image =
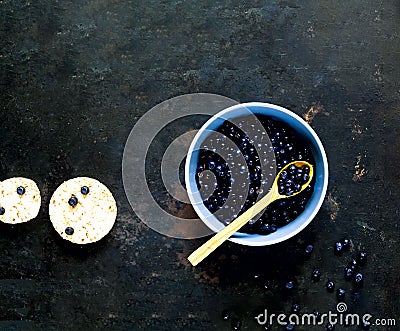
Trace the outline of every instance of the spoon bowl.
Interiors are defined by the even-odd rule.
[[[255,204],[215,235],[191,254],[188,258],[189,262],[194,266],[200,262],[243,226],[250,220],[265,209],[269,205],[276,200],[284,198],[289,198],[303,191],[310,183],[314,175],[313,166],[309,163],[305,161],[295,161],[288,164],[280,170],[275,178],[269,193],[262,198]],[[289,195],[280,194],[278,188],[278,183],[283,171],[285,171],[293,165],[297,168],[308,166],[309,170],[309,177],[307,181],[301,185],[300,190]]]

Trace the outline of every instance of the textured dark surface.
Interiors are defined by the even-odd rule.
[[[0,180],[19,175],[36,180],[44,196],[40,216],[30,223],[16,227],[0,225],[0,330],[15,330],[229,330],[231,322],[222,320],[221,313],[225,308],[241,319],[243,330],[263,330],[252,318],[266,309],[277,312],[288,312],[293,303],[299,303],[303,312],[335,310],[336,298],[324,289],[327,278],[349,290],[346,301],[351,312],[371,314],[378,318],[399,318],[400,284],[399,231],[400,95],[400,5],[398,1],[152,1],[52,1],[4,0],[0,3]],[[184,241],[163,237],[142,224],[131,210],[122,188],[121,163],[124,144],[131,129],[140,116],[159,102],[178,95],[195,92],[209,92],[223,95],[239,101],[263,101],[281,105],[307,117],[325,145],[330,165],[330,180],[326,202],[313,223],[299,235],[287,242],[271,247],[252,249],[227,243],[195,269],[184,260],[203,240]],[[100,180],[113,191],[119,207],[119,215],[113,231],[99,244],[82,248],[71,247],[58,238],[49,221],[47,205],[52,193],[62,181],[80,175],[92,176]],[[360,295],[351,295],[352,284],[344,280],[343,268],[361,245],[370,255],[364,270],[365,284]],[[333,255],[333,243],[346,235],[352,240],[352,250],[341,257]],[[310,260],[302,259],[302,251],[309,242],[316,246]],[[290,295],[282,290],[287,279],[295,279],[295,290]],[[321,281],[313,283],[310,277],[315,266],[322,272]],[[371,330],[399,330],[398,326],[392,328],[372,327]],[[321,326],[296,328],[300,330],[322,329]],[[264,289],[265,279],[270,279],[270,290]]]

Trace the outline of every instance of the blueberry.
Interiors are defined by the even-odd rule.
[[[357,258],[357,262],[362,266],[365,265],[365,264],[367,260],[367,253],[364,251],[360,251]]]
[[[294,184],[292,180],[290,179],[289,178],[287,181],[286,180],[284,185],[287,187],[290,187]]]
[[[293,281],[289,281],[285,284],[285,288],[288,290],[292,290],[294,288],[294,284]]]
[[[357,273],[356,275],[355,273],[354,279],[353,279],[355,287],[357,288],[361,288],[363,286],[364,278],[362,273]]]
[[[68,202],[70,206],[75,207],[78,203],[78,199],[74,196],[72,196],[69,200]]]
[[[321,274],[321,273],[318,268],[315,268],[313,271],[311,276],[312,280],[316,282],[320,280]]]
[[[354,274],[354,269],[352,268],[347,267],[346,269],[345,267],[345,279],[348,280],[352,279],[352,278]]]
[[[344,238],[342,241],[342,245],[345,250],[346,248],[346,250],[350,248],[350,240],[348,238]]]
[[[328,281],[326,284],[326,288],[328,292],[333,292],[335,287],[335,285],[333,281]]]
[[[268,279],[264,284],[264,289],[269,290],[271,287],[271,283]]]
[[[305,251],[306,256],[310,256],[314,248],[315,247],[311,244],[310,244],[306,246]]]
[[[242,322],[238,319],[234,318],[236,319],[233,319],[231,325],[233,330],[240,330],[242,325]]]
[[[295,314],[298,314],[300,312],[300,308],[299,304],[296,303],[292,305],[291,312]]]
[[[89,188],[86,186],[82,186],[81,188],[81,192],[83,195],[87,195],[89,192]]]
[[[288,174],[287,175],[287,171],[283,170],[285,171],[282,171],[280,175],[280,179],[285,180],[286,179]]]
[[[320,312],[316,310],[314,310],[313,315],[315,316],[315,320],[318,322],[320,320],[321,316]]]
[[[331,331],[335,329],[335,326],[329,322],[328,322],[326,326],[326,330]]]
[[[339,241],[337,242],[335,242],[334,247],[334,251],[336,255],[341,255],[343,251],[343,246],[341,242]]]
[[[74,231],[75,230],[71,227],[67,227],[65,230],[65,233],[68,235],[73,235]]]
[[[288,168],[288,172],[289,174],[293,174],[297,171],[297,167],[296,166],[292,164],[292,166],[291,164]]]
[[[260,230],[261,234],[268,234],[272,232],[271,229],[271,227],[269,223],[262,223],[260,227]]]
[[[4,215],[5,211],[4,207],[0,207],[0,215]]]
[[[310,170],[309,166],[306,165],[305,167],[304,165],[302,169],[304,173],[308,174],[310,171]]]
[[[231,316],[229,311],[227,310],[223,310],[221,315],[223,319],[224,320],[228,320],[230,317]]]
[[[256,172],[255,172],[251,174],[250,177],[252,182],[255,182],[259,180],[259,174]]]
[[[345,297],[346,292],[343,288],[339,288],[336,293],[337,297],[337,298],[339,301],[343,301]]]
[[[287,196],[291,196],[294,192],[293,189],[289,188],[287,188],[285,192],[286,197]]]
[[[354,270],[358,269],[358,264],[356,260],[354,259],[352,259],[348,264],[348,268],[350,268]]]
[[[302,183],[304,184],[308,182],[310,178],[308,174],[304,173],[306,174],[303,174],[302,179]]]
[[[208,162],[208,168],[209,170],[213,170],[215,168],[216,164],[215,162],[211,160],[211,161]]]
[[[294,329],[294,325],[290,323],[286,324],[286,325],[285,329],[289,331],[295,330]]]
[[[19,195],[23,195],[25,192],[25,187],[21,186],[20,185],[17,189],[17,194]]]

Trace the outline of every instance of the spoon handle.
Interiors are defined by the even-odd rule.
[[[280,197],[275,186],[273,186],[268,194],[266,195],[250,208],[228,225],[224,229],[220,231],[201,246],[191,254],[188,258],[189,262],[194,266],[198,264],[218,247],[232,235],[236,232],[244,225],[253,217],[258,214],[262,211],[271,203]]]

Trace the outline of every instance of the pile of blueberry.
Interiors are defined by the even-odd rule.
[[[261,127],[251,123],[251,116],[246,116],[238,119],[234,123],[226,120],[216,131],[215,135],[211,134],[200,149],[196,175],[196,181],[202,195],[205,207],[212,213],[224,224],[228,224],[234,219],[254,204],[258,199],[267,194],[277,172],[290,162],[304,160],[315,166],[315,161],[308,145],[298,133],[285,123],[277,119],[262,115],[257,115],[257,120]],[[291,222],[301,214],[313,192],[314,179],[310,184],[300,193],[288,199],[277,200],[267,207],[261,217],[256,220],[250,220],[240,231],[246,233],[268,234]],[[289,187],[281,188],[281,192],[288,195],[298,190],[308,177],[308,168],[295,169],[295,173],[286,172]],[[228,198],[235,194],[232,205],[227,203]],[[241,188],[241,192],[232,189],[233,185]],[[208,188],[208,194],[203,194],[204,188]],[[206,182],[213,176],[214,182]],[[234,143],[229,146],[229,141]]]
[[[283,171],[282,171],[278,179],[278,190],[279,194],[283,195],[290,196],[301,191],[302,186],[308,182],[310,178],[309,176],[310,168],[307,166],[298,167],[293,164]]]

